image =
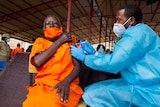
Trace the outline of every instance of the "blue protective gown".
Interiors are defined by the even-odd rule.
[[[115,74],[119,72],[121,73],[122,78],[118,79],[111,80],[107,80],[100,82],[95,83],[85,88],[85,92],[83,96],[85,103],[92,107],[160,107],[160,39],[156,33],[148,26],[142,23],[131,27],[126,30],[122,36],[122,39],[116,43],[112,54],[98,55],[99,56],[91,55],[86,55],[85,59],[84,64],[93,69],[106,72],[115,73]]]

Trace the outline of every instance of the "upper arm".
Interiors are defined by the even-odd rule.
[[[75,67],[79,69],[80,69],[80,62],[74,58],[72,56],[72,59],[74,66]]]

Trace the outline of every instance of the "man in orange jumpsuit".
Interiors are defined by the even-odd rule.
[[[33,45],[32,50],[30,55],[31,63],[36,67],[38,72],[35,78],[35,82],[32,86],[28,88],[29,93],[27,94],[27,98],[23,103],[23,107],[74,107],[78,104],[82,94],[83,94],[83,90],[80,88],[79,83],[78,75],[80,71],[80,66],[79,62],[71,57],[70,52],[70,45],[69,41],[71,41],[71,35],[68,33],[63,33],[62,28],[62,26],[59,20],[59,19],[52,15],[49,15],[44,21],[44,25],[43,29],[44,33],[44,38],[38,37],[40,38],[37,38]]]
[[[15,56],[17,52],[22,52],[24,51],[20,48],[20,44],[18,43],[16,48],[12,50],[12,53],[11,51],[12,56]]]

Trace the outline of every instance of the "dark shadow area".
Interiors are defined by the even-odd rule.
[[[121,77],[120,73],[116,74],[115,74],[104,72],[97,71],[90,68],[86,66],[82,63],[81,65],[82,67],[81,66],[80,78],[79,76],[80,80],[80,86],[83,88],[87,86],[96,82],[102,81],[105,80],[112,79],[121,78]]]
[[[22,107],[22,103],[26,97],[27,92],[26,87],[27,86],[30,84],[30,74],[28,72],[28,65],[29,53],[17,53],[15,57],[12,59],[4,70],[5,71],[0,71],[2,72],[0,76],[0,107]]]

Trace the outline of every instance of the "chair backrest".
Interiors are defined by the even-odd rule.
[[[38,72],[35,66],[32,65],[30,61],[30,57],[29,59],[28,72],[31,73],[37,73]]]
[[[4,70],[2,74],[0,76],[0,107],[22,107],[22,102],[25,100],[27,92],[26,87],[27,86],[30,84],[30,74],[28,72],[28,65],[29,53],[17,53],[15,57],[9,62],[7,66]]]

